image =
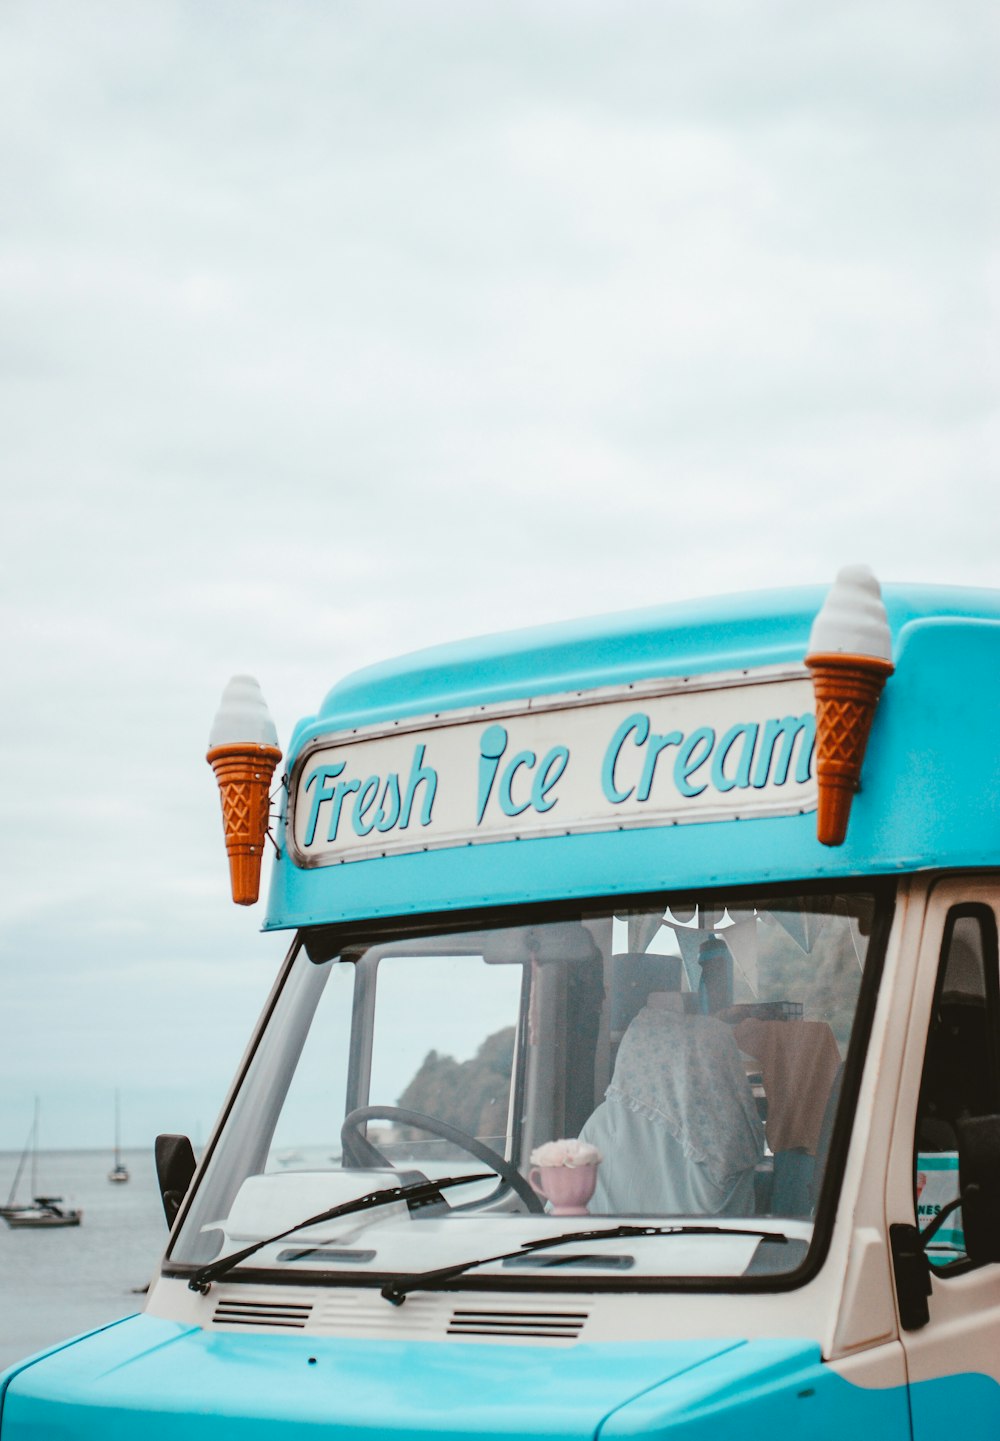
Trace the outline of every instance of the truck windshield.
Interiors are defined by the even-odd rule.
[[[582,905],[575,915],[534,911],[494,925],[309,928],[298,936],[267,1019],[165,1265],[168,1272],[185,1276],[244,1249],[251,1254],[227,1270],[227,1281],[302,1271],[321,1283],[384,1286],[389,1279],[455,1269],[465,1285],[572,1284],[739,1277],[793,1271],[804,1263],[825,1186],[838,1181],[829,1160],[846,1062],[858,1067],[863,1038],[857,1019],[891,898],[873,887],[824,893],[647,897],[629,907]],[[348,1203],[384,1188],[404,1193],[361,1210]],[[558,1237],[583,1233],[588,1241],[563,1255]],[[446,1178],[450,1184],[435,1195],[419,1183]]]

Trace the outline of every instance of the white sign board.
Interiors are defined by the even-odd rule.
[[[515,706],[481,708],[323,737],[305,750],[293,770],[290,827],[293,858],[301,865],[325,865],[410,850],[549,835],[800,812],[816,808],[816,790],[812,769],[815,723],[812,684],[799,669],[669,681],[540,698]]]

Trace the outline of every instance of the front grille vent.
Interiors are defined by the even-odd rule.
[[[363,1292],[330,1292],[318,1301],[313,1323],[316,1330],[347,1335],[398,1335],[404,1332],[441,1336],[444,1320],[436,1296],[409,1295],[403,1307],[396,1308],[383,1299],[377,1291],[368,1290]]]
[[[211,1324],[221,1329],[250,1328],[306,1331],[310,1334],[439,1340],[500,1341],[565,1345],[579,1340],[590,1315],[586,1309],[549,1310],[538,1307],[448,1306],[443,1296],[408,1296],[405,1307],[392,1308],[375,1292],[329,1292],[308,1300],[295,1296],[247,1296],[230,1293],[218,1299]]]
[[[286,1329],[303,1329],[309,1320],[312,1309],[312,1303],[277,1301],[247,1300],[231,1298],[220,1300],[214,1312],[213,1323],[217,1325],[238,1326],[262,1326]]]
[[[523,1339],[559,1341],[573,1341],[578,1339],[588,1318],[586,1311],[568,1312],[493,1310],[462,1308],[453,1311],[447,1330],[448,1336],[505,1337]]]

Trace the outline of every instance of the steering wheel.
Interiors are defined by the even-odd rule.
[[[345,1158],[355,1167],[391,1167],[391,1162],[361,1133],[360,1126],[371,1119],[388,1120],[421,1129],[457,1145],[495,1172],[507,1186],[514,1190],[530,1212],[543,1213],[544,1204],[514,1165],[474,1136],[435,1117],[399,1107],[375,1105],[356,1108],[346,1116],[341,1128],[341,1140]]]

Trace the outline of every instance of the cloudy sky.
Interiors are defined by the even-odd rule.
[[[341,674],[369,661],[462,635],[745,587],[827,580],[844,561],[867,560],[882,578],[997,584],[1000,19],[987,0],[848,0],[823,8],[790,2],[395,0],[6,0],[0,14],[0,413],[5,789],[0,941],[0,1149],[21,1145],[37,1093],[48,1145],[110,1145],[114,1088],[121,1087],[126,1144],[148,1145],[158,1129],[207,1134],[286,943],[229,903],[215,782],[203,759],[210,721],[226,677],[244,669],[259,676],[283,738]]]

